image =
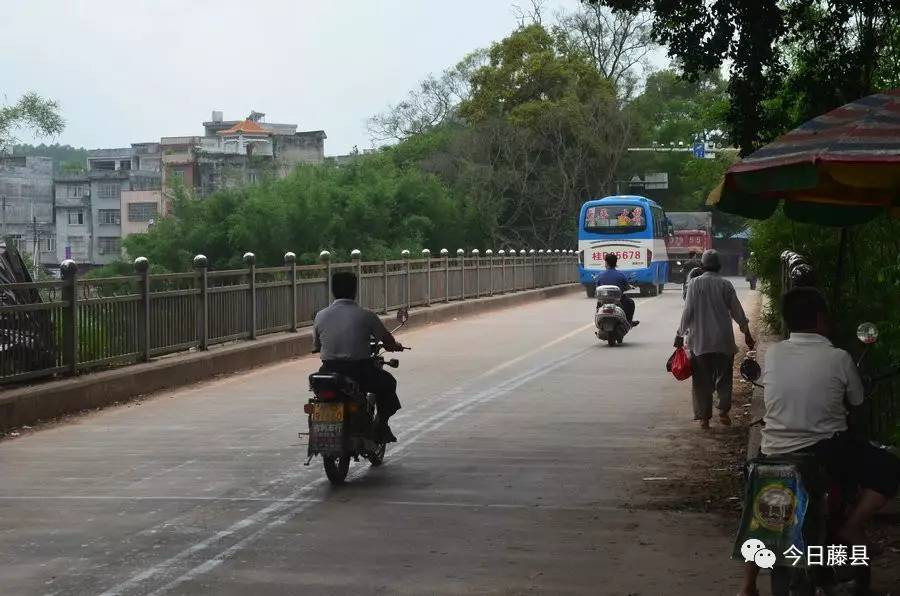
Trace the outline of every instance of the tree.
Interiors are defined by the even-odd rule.
[[[34,134],[47,136],[58,135],[64,128],[65,122],[59,113],[59,106],[56,101],[45,99],[33,92],[28,92],[12,105],[0,107],[0,151],[6,150],[16,142],[14,131],[20,128],[30,128]]]
[[[652,33],[655,40],[668,46],[669,55],[679,60],[688,78],[696,78],[730,62],[728,126],[730,134],[745,155],[791,124],[796,124],[849,101],[874,92],[883,72],[879,65],[886,48],[896,48],[896,32],[900,8],[900,0],[708,0],[586,0],[632,14],[650,10],[653,15]],[[797,95],[797,103],[779,96],[785,91]]]
[[[725,132],[728,103],[727,85],[719,71],[712,71],[689,81],[680,76],[676,70],[670,68],[653,73],[647,79],[643,92],[628,105],[639,123],[637,127],[638,141],[644,143],[656,142],[663,145],[682,142],[689,143],[695,140],[712,141],[718,144],[729,144],[730,140]]]
[[[585,4],[579,9],[560,18],[559,30],[570,39],[572,43],[591,56],[598,70],[612,85],[621,100],[628,100],[632,98],[640,77],[649,70],[648,55],[655,47],[651,35],[652,17],[646,13],[614,12],[598,4]]]
[[[418,88],[409,92],[406,99],[371,117],[366,124],[373,142],[402,141],[416,135],[423,134],[436,127],[451,121],[455,116],[457,104],[468,97],[470,76],[472,72],[484,63],[485,54],[484,50],[476,50],[465,57],[453,67],[444,71],[438,76],[430,75],[419,83]]]

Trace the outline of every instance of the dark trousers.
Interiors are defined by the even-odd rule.
[[[718,408],[721,414],[728,413],[731,408],[733,383],[733,376],[734,354],[720,353],[708,353],[697,355],[691,354],[693,404],[695,419],[704,420],[712,417],[713,401],[713,392],[718,396]]]
[[[636,306],[634,300],[627,296],[623,295],[621,298],[620,303],[626,316],[626,317],[630,324],[633,320],[634,315]]]
[[[334,372],[345,375],[355,380],[364,392],[371,393],[376,396],[377,413],[380,420],[385,423],[401,406],[396,392],[397,384],[396,379],[388,372],[374,365],[371,360],[359,361],[332,361],[322,361],[321,372]]]

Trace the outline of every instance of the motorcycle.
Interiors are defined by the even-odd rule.
[[[333,485],[344,483],[348,473],[351,459],[358,462],[360,457],[367,459],[372,467],[380,466],[384,460],[387,445],[377,436],[376,421],[376,396],[371,393],[364,393],[353,379],[345,375],[332,372],[317,372],[309,375],[309,386],[313,395],[304,406],[304,413],[308,415],[308,457],[306,465],[316,456],[321,456],[326,476]],[[377,367],[399,368],[399,361],[394,358],[387,360],[383,357],[384,347],[382,343],[373,341],[371,345],[371,359]],[[404,308],[397,312],[398,325],[391,333],[398,331],[408,321],[408,311]]]
[[[824,548],[841,542],[835,537],[854,501],[855,495],[834,478],[829,477],[822,463],[809,453],[798,453],[768,457],[761,456],[749,461],[750,466],[765,466],[769,474],[782,478],[799,477],[809,493],[809,498],[801,532],[806,545]],[[800,566],[777,562],[771,570],[771,588],[773,596],[837,596],[843,594],[868,594],[871,579],[869,566],[832,566],[828,565]],[[880,374],[872,376],[861,375],[868,396],[878,382],[900,373],[900,367],[894,366]],[[742,363],[741,374],[745,380],[758,386],[761,370],[749,354],[749,359]],[[872,323],[862,323],[857,330],[857,337],[867,346],[877,342],[878,329]],[[754,503],[750,498],[744,502],[745,512],[748,507],[761,510],[774,509],[778,504],[765,502],[765,490]],[[866,354],[866,350],[856,363],[859,368]],[[765,424],[761,419],[750,424]]]
[[[621,305],[622,291],[618,286],[610,285],[599,285],[596,290],[597,302],[594,320],[596,328],[595,335],[602,341],[607,341],[609,346],[621,345],[624,337],[632,327],[628,320],[624,310]]]

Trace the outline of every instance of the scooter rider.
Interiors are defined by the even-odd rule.
[[[834,347],[827,338],[826,302],[821,293],[813,287],[795,287],[782,296],[782,314],[790,332],[790,338],[773,346],[766,351],[761,381],[764,388],[765,424],[762,430],[761,452],[766,456],[803,452],[814,454],[824,466],[828,474],[845,486],[860,487],[860,497],[836,536],[844,545],[864,545],[865,541],[864,526],[873,514],[897,494],[900,483],[900,459],[885,451],[848,435],[846,404],[857,407],[863,403],[864,395],[863,385],[852,357],[845,351]],[[758,596],[755,581],[759,570],[754,563],[745,564],[744,584],[740,594],[744,596]]]
[[[622,292],[620,303],[628,321],[633,326],[637,326],[640,322],[633,319],[635,311],[635,302],[629,297],[624,294],[631,287],[626,276],[616,268],[618,259],[616,254],[611,253],[607,253],[604,257],[607,268],[595,277],[596,286],[605,285],[611,285],[618,286]]]
[[[401,351],[403,347],[386,328],[378,316],[355,303],[357,291],[357,276],[350,272],[337,272],[332,277],[332,290],[335,300],[330,306],[317,313],[314,323],[314,350],[320,352],[322,363],[321,372],[334,372],[345,375],[355,380],[363,391],[372,393],[376,396],[377,414],[377,431],[385,442],[397,441],[388,425],[388,420],[401,406],[396,391],[397,381],[390,373],[375,365],[371,358],[371,339],[382,342],[387,351]]]

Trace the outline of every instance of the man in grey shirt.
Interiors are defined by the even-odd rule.
[[[330,306],[317,313],[314,322],[314,350],[320,353],[322,364],[321,371],[339,373],[353,378],[363,391],[372,393],[376,396],[377,412],[377,429],[386,443],[396,441],[388,425],[388,420],[401,406],[396,391],[396,379],[372,361],[370,341],[374,340],[382,343],[387,351],[399,351],[403,348],[386,328],[378,316],[355,303],[357,288],[357,276],[350,272],[337,272],[332,277],[332,290],[335,300]]]
[[[754,349],[755,343],[749,331],[748,321],[732,284],[719,275],[721,264],[717,250],[706,250],[701,257],[702,274],[691,281],[688,287],[679,328],[675,340],[675,347],[683,347],[685,334],[690,333],[690,351],[693,374],[692,379],[693,404],[695,419],[700,420],[702,428],[707,429],[711,418],[713,393],[717,393],[720,422],[725,425],[732,424],[728,413],[731,407],[734,357],[737,350],[732,327],[732,320],[738,323],[749,349]]]

